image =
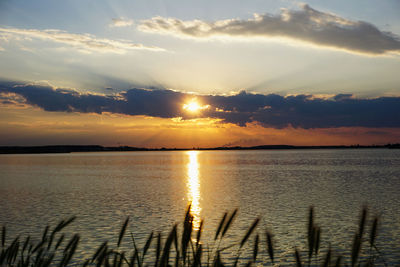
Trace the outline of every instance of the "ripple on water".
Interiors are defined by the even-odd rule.
[[[131,220],[128,231],[133,233],[139,245],[143,246],[150,232],[163,232],[165,237],[174,224],[182,220],[187,203],[192,200],[188,180],[195,170],[197,177],[196,194],[201,216],[205,221],[203,241],[212,240],[223,212],[239,208],[238,217],[227,234],[225,242],[239,242],[254,219],[261,217],[258,232],[263,239],[265,228],[273,233],[276,246],[276,259],[283,266],[292,266],[294,262],[294,247],[300,248],[302,258],[306,259],[306,230],[308,207],[312,204],[315,208],[315,220],[322,230],[321,255],[325,253],[330,243],[337,253],[345,253],[345,259],[349,259],[353,234],[357,228],[359,214],[363,205],[368,204],[371,217],[376,214],[381,220],[377,241],[378,246],[386,261],[392,265],[400,262],[400,178],[400,150],[370,150],[293,150],[271,151],[202,151],[190,156],[185,152],[84,153],[45,155],[0,155],[0,206],[2,210],[0,224],[7,226],[10,236],[31,234],[39,239],[42,230],[47,224],[54,225],[60,220],[76,215],[78,219],[68,229],[70,233],[79,232],[82,237],[79,254],[83,259],[91,254],[105,240],[116,243],[119,230],[127,215]],[[223,252],[223,259],[234,259],[236,251]],[[132,249],[131,241],[126,237],[123,249]],[[191,173],[187,170],[191,160],[197,164]],[[265,249],[260,251],[260,257],[268,258]],[[367,231],[372,221],[367,222]],[[245,258],[252,257],[244,253]]]

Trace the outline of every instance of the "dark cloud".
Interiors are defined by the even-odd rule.
[[[257,123],[266,127],[281,128],[289,126],[303,128],[357,127],[400,127],[400,97],[382,97],[371,99],[360,99],[350,95],[337,95],[329,99],[317,98],[311,95],[283,96],[272,94],[265,95],[248,93],[243,91],[235,95],[228,96],[208,95],[195,95],[169,90],[132,89],[116,94],[108,95],[84,94],[70,89],[54,89],[48,86],[32,85],[12,85],[3,82],[0,86],[0,92],[3,102],[7,100],[7,96],[18,96],[23,98],[25,103],[31,105],[39,107],[46,111],[61,112],[102,113],[106,112],[130,115],[141,115],[165,118],[181,117],[185,119],[207,117],[219,119],[223,122],[232,123],[245,127],[247,123]],[[186,112],[182,107],[184,103],[195,97],[200,102],[209,106],[202,110],[198,114]]]
[[[24,85],[20,86],[15,86],[7,88],[1,88],[0,90],[2,90],[17,94],[25,98],[27,104],[40,107],[46,111],[71,112],[94,113],[102,113],[111,106],[113,106],[116,100],[110,96],[106,96],[90,94],[81,94],[75,91],[67,89],[54,89],[48,86],[34,85]]]
[[[139,25],[139,29],[143,31],[174,35],[193,38],[207,38],[216,36],[245,37],[284,37],[311,43],[319,46],[332,47],[346,50],[352,52],[362,53],[376,55],[391,52],[400,53],[400,38],[392,33],[379,30],[377,27],[367,22],[350,20],[331,13],[323,12],[313,9],[308,5],[304,4],[300,6],[300,10],[293,10],[283,9],[280,15],[261,14],[257,14],[250,20],[233,19],[210,22],[198,20],[189,21],[185,21],[174,18],[155,17],[144,21]]]
[[[338,95],[334,96],[334,100],[339,101],[348,99],[352,98],[353,95],[351,94],[336,94]]]
[[[135,89],[131,89],[127,91],[120,94],[123,97],[126,104],[123,106],[122,113],[132,115],[146,115],[155,117],[168,118],[183,116],[182,111],[182,106],[185,102],[188,97],[188,95],[170,90],[153,90]]]

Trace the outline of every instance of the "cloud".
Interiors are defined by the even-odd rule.
[[[133,20],[122,18],[112,18],[112,24],[111,22],[110,27],[127,27],[133,25]]]
[[[101,95],[89,93],[84,94],[70,89],[55,89],[49,86],[29,84],[25,85],[18,85],[2,82],[0,86],[0,92],[3,96],[2,100],[7,101],[5,96],[10,95],[23,97],[26,104],[38,107],[46,111],[59,112],[102,113],[106,112],[129,115],[142,115],[163,118],[175,118],[179,117],[183,119],[204,118],[213,118],[225,123],[231,123],[245,127],[249,123],[255,123],[265,127],[280,129],[285,127],[304,128],[361,127],[380,128],[400,127],[400,97],[382,97],[371,99],[360,99],[350,95],[337,95],[329,99],[315,97],[311,95],[283,96],[272,94],[265,95],[248,93],[244,91],[231,96],[217,95],[195,95],[169,90],[131,89],[117,94]],[[183,105],[194,97],[203,104],[209,105],[209,108],[202,110],[198,113],[190,113],[183,110]]]
[[[4,28],[0,27],[0,38],[8,40],[12,39],[21,40],[21,37],[28,39],[39,39],[64,44],[76,48],[81,51],[90,52],[115,53],[122,54],[130,50],[143,50],[162,51],[165,49],[153,46],[146,46],[142,44],[134,43],[124,40],[115,40],[103,38],[97,38],[96,36],[89,34],[76,34],[54,29],[41,30],[33,29]]]
[[[199,20],[185,21],[174,18],[154,17],[148,20],[143,20],[138,27],[142,31],[155,33],[170,34],[182,37],[201,38],[220,37],[263,37],[267,38],[274,37],[282,37],[300,41],[323,47],[327,47],[345,50],[349,52],[373,55],[379,55],[387,53],[400,53],[400,37],[390,32],[385,32],[380,30],[375,26],[367,22],[350,20],[334,14],[319,11],[312,8],[306,4],[302,4],[299,10],[295,10],[283,9],[279,15],[264,14],[255,14],[253,18],[248,20],[236,19],[231,19],[209,22]]]
[[[11,105],[15,107],[24,107],[25,105],[25,99],[21,96],[14,93],[2,92],[0,90],[0,103],[4,105]]]

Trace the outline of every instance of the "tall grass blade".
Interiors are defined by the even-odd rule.
[[[312,255],[314,248],[315,235],[314,218],[314,208],[311,206],[309,210],[308,229],[307,233],[308,249],[308,258],[310,262]]]
[[[373,222],[370,234],[370,246],[373,247],[374,245],[374,244],[376,237],[377,231],[378,219],[376,216]]]
[[[313,228],[310,235],[308,237],[308,243],[309,247],[308,256],[309,262],[311,259],[313,254],[314,248],[315,250],[316,233],[316,229],[314,226]]]
[[[357,234],[355,234],[353,242],[351,257],[351,265],[354,266],[356,265],[361,246],[361,240],[359,235]]]
[[[201,262],[202,250],[202,245],[199,245],[197,248],[196,253],[194,257],[194,258],[193,262],[192,267],[196,267],[201,266]]]
[[[272,236],[267,230],[266,235],[267,239],[267,243],[268,253],[272,263],[274,263],[274,252],[273,245]]]
[[[182,256],[184,264],[185,264],[186,258],[187,249],[189,244],[189,242],[191,239],[192,232],[193,228],[193,216],[191,216],[190,212],[190,208],[191,206],[189,205],[187,210],[183,226],[183,231],[181,239],[181,244]]]
[[[327,254],[324,260],[323,267],[328,267],[330,265],[331,257],[331,248],[329,247]]]
[[[74,244],[75,243],[77,238],[79,239],[79,235],[75,234],[71,239],[67,245],[64,250],[64,252],[68,251]]]
[[[178,250],[176,251],[175,260],[175,267],[179,267],[179,262],[180,264],[179,258],[180,260],[180,251]]]
[[[107,267],[111,267],[110,262],[110,258],[111,252],[110,252],[106,254],[105,253],[104,261],[104,265]]]
[[[156,256],[155,267],[159,266],[158,265],[159,259],[160,259],[161,247],[161,233],[158,233],[157,240],[156,252]]]
[[[138,251],[135,249],[133,253],[129,262],[129,266],[132,267],[136,266],[135,265],[135,261],[138,256]]]
[[[120,253],[122,254],[118,254],[120,255],[119,260],[117,264],[117,267],[121,267],[123,264],[124,259],[125,261],[125,252]]]
[[[15,259],[18,252],[19,246],[19,237],[16,237],[8,248],[7,251],[7,258],[6,260],[8,264],[12,264]]]
[[[298,267],[302,267],[302,264],[299,252],[296,247],[295,252],[296,266]]]
[[[121,229],[118,240],[117,246],[119,247],[125,232],[129,221],[129,216],[128,216],[125,221]]]
[[[63,233],[58,240],[55,246],[56,251],[57,250],[59,246],[60,246],[64,239],[65,235]]]
[[[55,253],[51,253],[43,263],[42,266],[45,267],[50,266],[55,256]]]
[[[49,226],[48,224],[45,228],[45,229],[42,236],[42,242],[45,243],[43,242],[47,241],[47,234],[49,230]]]
[[[321,233],[321,229],[322,228],[318,227],[316,229],[315,245],[315,253],[317,256],[319,251],[320,245]]]
[[[58,232],[60,231],[75,220],[76,218],[76,216],[74,216],[70,218],[66,221],[63,220],[55,227],[54,232]]]
[[[256,260],[258,253],[259,239],[259,235],[257,234],[255,239],[253,251],[253,262],[256,262]]]
[[[173,239],[176,252],[180,251],[179,250],[178,245],[178,237],[177,228],[177,224],[174,231],[173,230],[174,237]]]
[[[30,236],[29,234],[25,240],[24,245],[23,243],[22,253],[21,251],[22,255],[25,251],[30,241]]]
[[[191,214],[191,202],[187,207],[185,215],[185,218],[184,223],[188,222],[191,218],[192,217]]]
[[[113,263],[112,267],[117,267],[117,266],[119,255],[118,253],[114,253],[114,256]]]
[[[107,245],[108,242],[106,241],[102,243],[102,244],[96,251],[92,258],[92,262],[94,262],[105,249],[106,249]]]
[[[314,208],[312,205],[309,209],[309,213],[308,226],[308,237],[310,237],[311,233],[312,235],[312,231],[314,226]]]
[[[214,262],[213,266],[216,267],[224,267],[224,264],[222,262],[221,257],[219,252],[217,252],[217,256],[215,261]],[[237,263],[236,261],[235,263]],[[235,264],[234,266],[236,266]]]
[[[143,263],[146,254],[151,244],[153,237],[153,232],[151,232],[151,233],[147,240],[143,249],[142,260]]]
[[[21,242],[17,241],[14,249],[13,256],[13,260],[11,261],[15,262],[17,257],[20,245],[20,243]]]
[[[225,226],[222,233],[222,237],[224,236],[232,223],[234,219],[235,218],[238,211],[238,209],[235,209],[225,225]]]
[[[43,240],[41,241],[33,248],[32,253],[34,253],[40,249],[44,244]]]
[[[258,217],[253,223],[242,240],[240,244],[240,248],[242,248],[244,244],[245,244],[247,240],[258,224],[260,219]]]
[[[196,239],[196,248],[198,247],[200,243],[201,235],[203,227],[203,225],[204,221],[202,220],[201,220],[199,228],[197,232]]]
[[[43,248],[41,248],[40,250],[39,248],[37,255],[36,253],[36,257],[35,261],[34,266],[40,266],[41,260],[42,262],[42,257],[41,257],[43,252]],[[64,261],[65,255],[60,265],[60,266],[64,266],[66,265],[62,265]]]
[[[47,250],[49,250],[53,242],[56,232],[53,230],[52,233],[51,233],[48,241]]]
[[[63,224],[66,222],[63,220],[61,220],[54,229],[53,231],[56,232],[60,231],[63,227]]]
[[[365,226],[366,219],[367,215],[367,210],[365,206],[362,211],[362,213],[359,225],[359,234],[358,234],[361,240],[362,240],[363,235]]]
[[[141,267],[142,264],[140,259],[139,250],[137,246],[133,235],[132,232],[130,233],[132,242],[134,246],[134,249],[136,253],[135,254],[137,262],[139,267]]]
[[[220,222],[216,232],[214,240],[216,240],[218,237],[221,231],[227,217],[228,213],[226,212],[225,212]]]
[[[80,240],[80,236],[77,234],[74,235],[75,239],[74,242],[71,247],[70,250],[72,253],[72,255],[75,251],[78,245]]]
[[[172,244],[174,241],[176,234],[177,229],[177,225],[174,225],[174,226],[166,240],[164,247],[163,252],[161,257],[159,266],[161,267],[165,267],[168,266],[170,252]]]
[[[3,262],[5,261],[7,254],[5,250],[2,250],[0,254],[0,266],[3,266]]]
[[[67,266],[76,250],[77,247],[80,239],[80,236],[76,234],[75,234],[68,245],[67,245],[62,262],[61,261],[61,266]]]
[[[235,259],[233,266],[233,267],[237,267],[240,257],[239,253]]]

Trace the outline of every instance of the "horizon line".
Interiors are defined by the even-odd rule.
[[[123,152],[146,151],[205,151],[209,150],[213,151],[236,150],[280,150],[303,149],[354,149],[373,148],[377,148],[400,149],[400,143],[389,143],[384,145],[358,145],[360,144],[349,145],[276,145],[240,146],[203,147],[181,148],[168,148],[164,147],[158,148],[152,148],[128,146],[113,146],[91,145],[53,145],[31,146],[0,146],[0,154],[37,154],[60,153],[94,152]]]

